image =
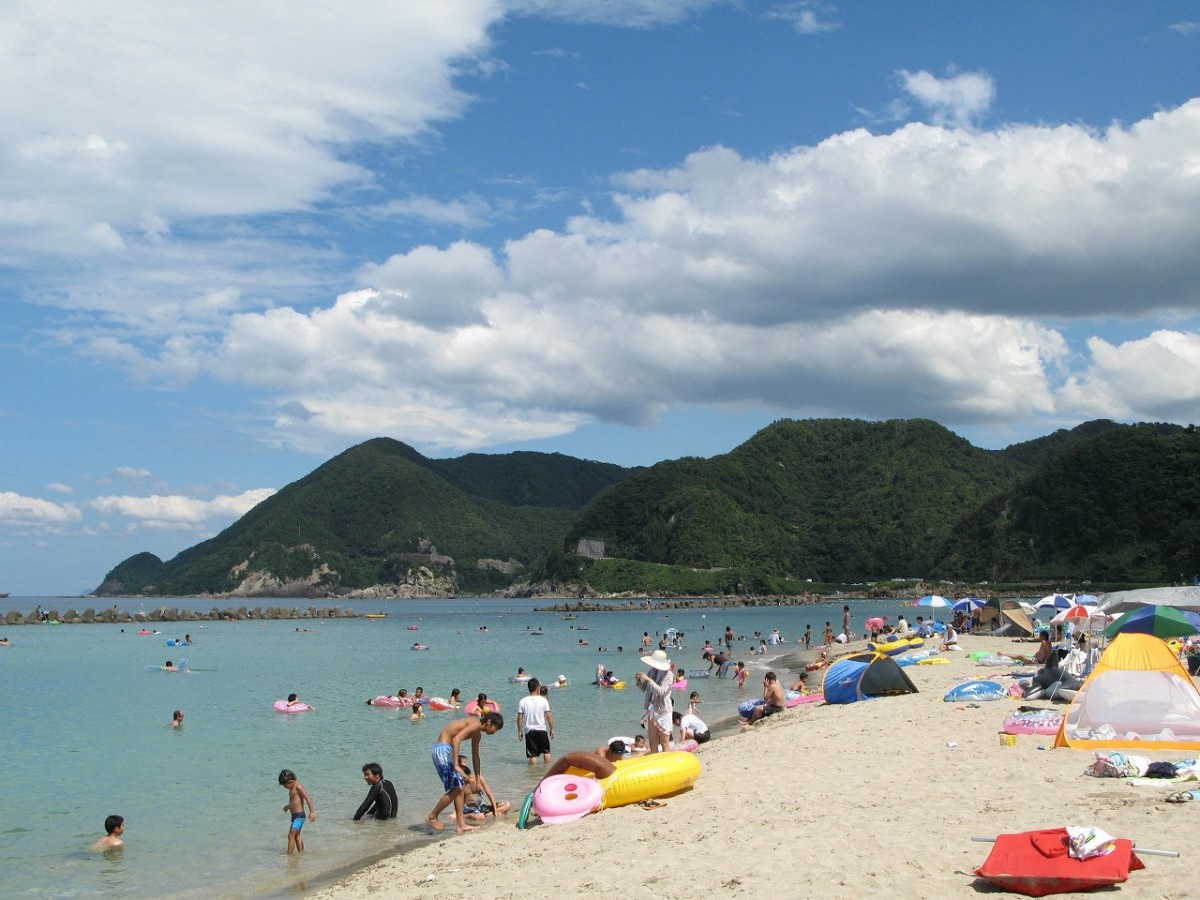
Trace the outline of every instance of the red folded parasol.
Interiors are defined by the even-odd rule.
[[[1145,866],[1133,852],[1133,842],[1126,839],[1117,839],[1113,853],[1084,860],[1069,857],[1067,832],[1065,828],[998,835],[989,857],[976,871],[977,875],[1007,890],[1031,896],[1089,890],[1125,882],[1130,871],[1141,869]]]

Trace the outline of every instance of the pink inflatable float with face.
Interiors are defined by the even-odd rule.
[[[545,824],[560,824],[577,820],[596,810],[601,804],[605,790],[595,779],[570,775],[554,775],[543,778],[534,793],[533,808]]]

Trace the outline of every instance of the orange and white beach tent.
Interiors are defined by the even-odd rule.
[[[1200,751],[1200,692],[1180,660],[1162,639],[1149,634],[1121,633],[1113,640],[1071,702],[1058,733],[1054,746],[1080,749],[1109,748],[1138,749],[1143,755],[1160,750]]]

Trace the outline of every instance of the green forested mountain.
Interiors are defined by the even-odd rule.
[[[1070,429],[1060,429],[1047,436],[1009,446],[1000,452],[1003,456],[1020,467],[1025,474],[1029,475],[1076,447],[1113,430],[1125,430],[1132,426],[1121,425],[1110,420],[1105,419],[1087,422]],[[1159,423],[1140,423],[1137,427],[1165,435],[1174,434],[1184,430],[1181,426]]]
[[[567,535],[568,548],[583,537],[604,540],[606,555],[701,568],[738,566],[777,575],[832,581],[925,575],[955,522],[990,497],[1011,487],[1021,472],[997,453],[976,448],[932,421],[905,420],[871,423],[855,420],[778,421],[723,457],[663,462],[605,490],[579,514]]]
[[[283,581],[301,580],[322,571],[318,593],[396,583],[412,565],[424,565],[436,572],[454,571],[460,588],[482,590],[511,580],[498,570],[477,568],[476,560],[489,559],[527,564],[560,538],[581,502],[632,471],[614,465],[583,461],[557,454],[520,453],[493,457],[472,455],[453,460],[429,460],[399,441],[381,438],[353,447],[263,502],[218,535],[185,551],[165,564],[149,553],[135,555],[107,574],[103,593],[142,592],[171,595],[232,591],[250,575],[266,572]],[[428,552],[430,542],[438,555]]]
[[[1109,427],[1090,440],[1072,443],[1064,453],[1051,458],[1029,478],[991,499],[961,521],[950,536],[935,571],[969,579],[1052,578],[1063,575],[1102,581],[1158,581],[1191,580],[1200,570],[1200,433],[1174,426],[1140,425]]]
[[[255,576],[291,585],[308,581],[312,595],[410,582],[414,568],[432,571],[461,593],[492,590],[522,578],[588,582],[588,572],[609,590],[790,592],[807,579],[835,583],[914,577],[1003,581],[1065,578],[1113,581],[1171,581],[1200,572],[1200,436],[1190,427],[1093,422],[999,451],[981,450],[931,421],[781,420],[729,453],[712,459],[684,458],[634,470],[552,454],[467,455],[451,460],[430,460],[394,439],[376,439],[352,448],[266,500],[220,534],[164,562],[149,553],[137,554],[110,571],[99,593],[193,594],[252,590]],[[591,563],[574,556],[580,539],[604,541],[605,563]]]

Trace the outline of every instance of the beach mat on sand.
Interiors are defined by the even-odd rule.
[[[1032,896],[1090,890],[1125,882],[1130,871],[1145,868],[1133,851],[1132,841],[1118,838],[1113,853],[1084,860],[1075,859],[1068,854],[1067,832],[1065,828],[1039,831],[998,835],[988,859],[974,873],[1005,890]]]

